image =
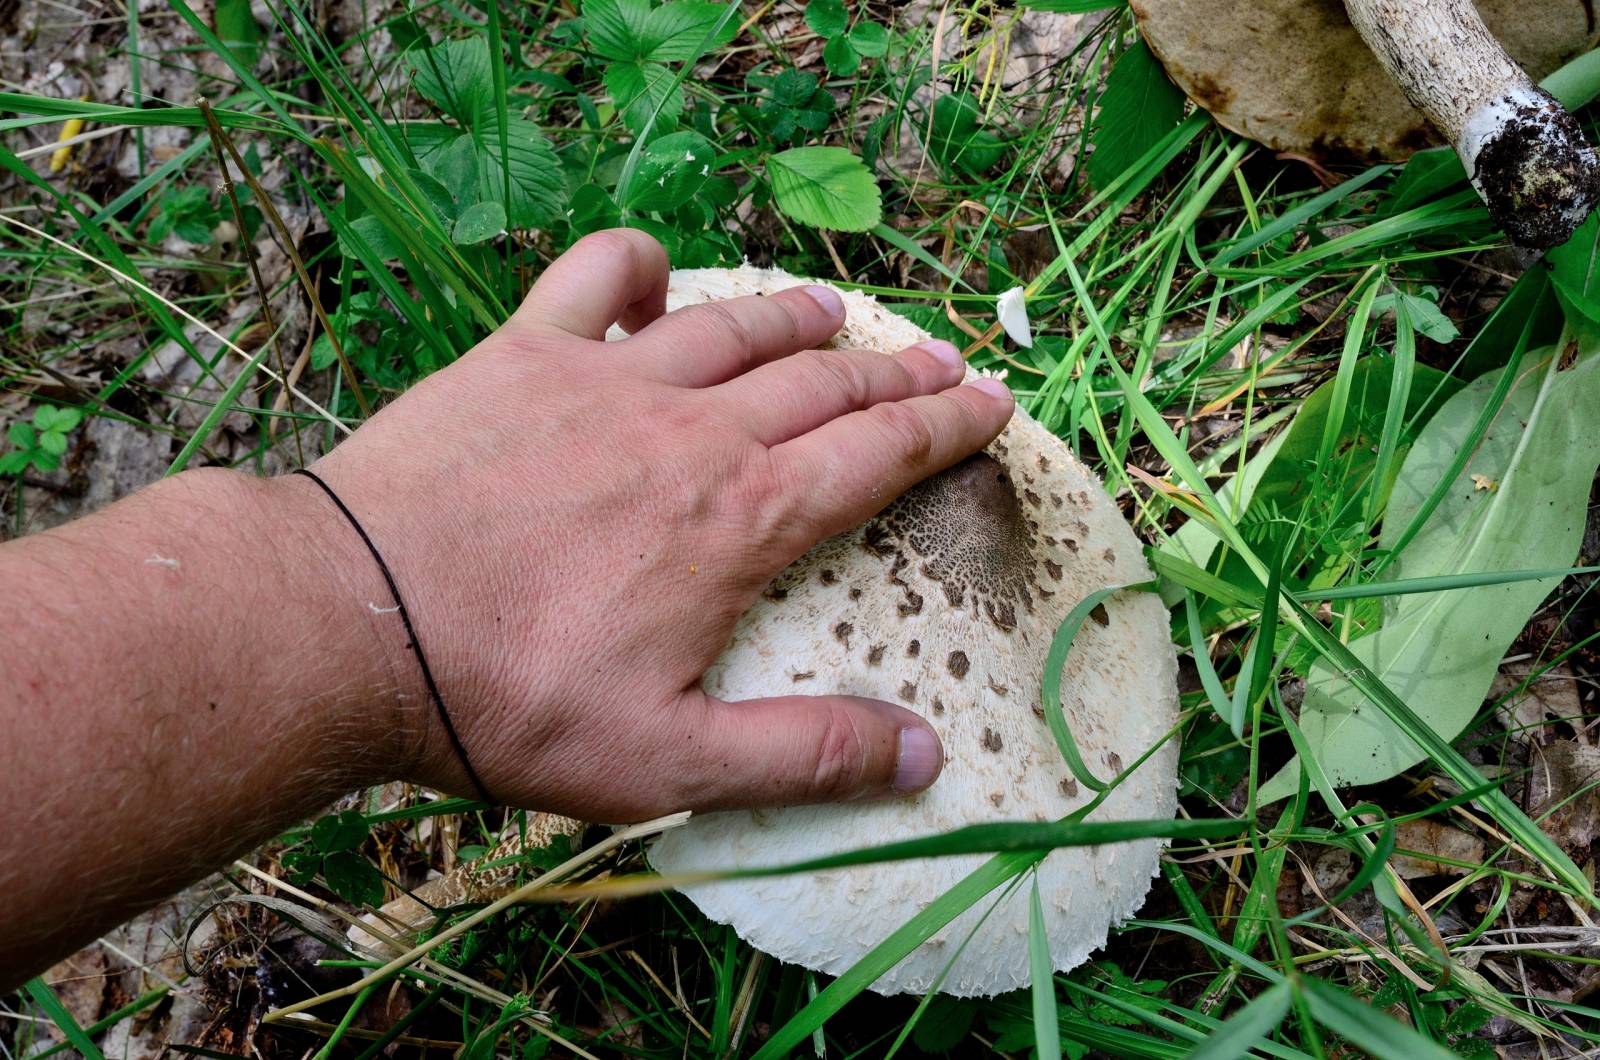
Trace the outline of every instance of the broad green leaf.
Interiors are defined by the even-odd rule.
[[[1004,140],[981,126],[982,111],[977,101],[970,93],[956,92],[940,96],[933,104],[928,145],[929,153],[941,166],[974,174],[983,172],[999,161],[1005,150]]]
[[[828,40],[823,50],[823,61],[829,72],[838,77],[850,76],[860,67],[861,57],[852,45],[848,36],[842,34]]]
[[[452,242],[461,246],[469,246],[488,241],[503,233],[508,225],[505,207],[497,201],[482,201],[466,208],[455,223],[451,236]]]
[[[503,159],[497,137],[491,135],[478,145],[478,201],[499,203],[505,208],[508,228],[546,227],[556,223],[562,217],[567,198],[566,178],[554,149],[536,122],[522,118],[510,118],[507,124],[506,154]],[[510,199],[506,200],[506,175],[509,170]]]
[[[870,58],[878,58],[886,54],[889,46],[889,32],[883,25],[869,21],[862,21],[853,26],[849,33],[849,40],[854,49],[862,56]]]
[[[620,211],[603,186],[591,183],[582,186],[574,193],[567,214],[574,235],[582,235],[620,225],[621,221]]]
[[[645,54],[644,47],[645,29],[651,13],[648,0],[585,0],[582,6],[586,34],[590,50],[604,59],[626,61],[642,58]]]
[[[407,59],[416,91],[464,125],[477,125],[487,116],[493,103],[493,85],[488,44],[483,37],[475,35],[464,39],[447,41],[435,47],[412,53]]]
[[[843,231],[867,231],[879,222],[882,212],[880,192],[871,173],[859,158],[842,147],[797,147],[772,155],[767,162],[767,173],[778,208],[791,218],[814,227]]]
[[[310,838],[318,850],[324,854],[355,849],[366,840],[369,830],[368,822],[359,812],[347,810],[336,814],[325,815],[314,822],[310,830]]]
[[[1454,341],[1459,335],[1458,328],[1440,309],[1435,298],[1417,296],[1403,291],[1392,291],[1381,295],[1374,300],[1372,307],[1374,314],[1395,313],[1403,307],[1412,325],[1417,331],[1436,342],[1447,343]],[[1425,293],[1437,294],[1435,288],[1426,288]]]
[[[1551,267],[1551,281],[1569,321],[1574,328],[1591,336],[1600,335],[1600,211],[1591,214],[1566,243],[1549,251],[1547,257]]]
[[[641,38],[641,57],[656,62],[665,63],[690,61],[731,41],[739,28],[740,20],[737,12],[724,20],[729,5],[698,0],[674,0],[651,11],[644,25]]]
[[[394,260],[400,256],[400,251],[391,237],[388,229],[378,217],[371,215],[365,215],[349,223],[349,227],[370,249],[381,260]],[[350,257],[358,257],[356,249],[341,236],[340,240],[341,252]],[[331,359],[332,348],[330,343],[329,350]]]
[[[1570,565],[1581,540],[1589,491],[1600,456],[1600,433],[1593,429],[1594,408],[1600,407],[1600,355],[1590,354],[1563,370],[1552,371],[1552,348],[1529,353],[1505,402],[1443,500],[1386,572],[1390,580]],[[1381,630],[1351,644],[1351,652],[1443,739],[1453,739],[1478,712],[1505,652],[1558,579],[1495,584],[1446,592],[1409,594],[1387,602]],[[1328,662],[1318,662],[1308,681],[1299,724],[1331,781],[1337,785],[1374,783],[1393,776],[1424,758],[1423,751]],[[1499,371],[1474,381],[1444,404],[1420,434],[1403,463],[1389,499],[1380,546],[1390,549],[1458,452],[1494,390]],[[1290,794],[1297,780],[1295,762],[1261,787],[1264,802]]]
[[[19,420],[11,423],[7,430],[8,436],[14,445],[20,448],[29,449],[35,448],[37,443],[37,434],[35,428],[30,424]]]
[[[674,73],[662,64],[650,62],[616,62],[608,66],[604,73],[604,82],[628,129],[636,133],[645,129],[654,113],[656,129],[671,129],[676,126],[684,108],[684,96]]]
[[[700,189],[708,178],[716,153],[714,145],[698,132],[682,131],[653,140],[643,151],[628,188],[621,196],[623,208],[635,211],[668,212],[689,201]]]
[[[384,891],[382,878],[374,867],[366,859],[351,851],[340,851],[329,855],[324,861],[323,874],[328,887],[343,899],[359,905],[376,906],[382,903]]]
[[[58,457],[64,454],[67,448],[67,439],[65,434],[51,431],[39,435],[39,449],[44,452]]]
[[[1099,109],[1091,136],[1093,148],[1087,163],[1090,180],[1096,188],[1104,188],[1125,172],[1166,135],[1183,116],[1184,96],[1172,83],[1145,43],[1141,39],[1122,53],[1114,65],[1099,99]]]
[[[447,229],[458,213],[458,198],[470,202],[475,198],[477,169],[470,136],[461,136],[458,141],[466,147],[464,160],[467,164],[464,170],[465,182],[462,181],[462,173],[450,173],[450,186],[421,170],[412,170],[407,174],[420,195],[422,201],[411,204],[424,214],[431,212],[438,225]],[[450,158],[454,161],[462,161],[462,157],[452,150],[439,153],[435,158]]]
[[[815,33],[825,38],[832,38],[844,33],[848,22],[848,14],[842,0],[810,0],[805,7],[804,17],[807,24]]]
[[[265,31],[253,16],[250,0],[216,0],[214,7],[214,27],[218,38],[231,49],[241,64],[248,68],[254,68],[259,57],[261,44],[265,37]]]
[[[427,171],[442,187],[447,199],[458,202],[472,202],[476,197],[479,167],[477,145],[470,134],[460,134],[436,150],[428,159]],[[453,207],[443,215],[453,216]],[[419,182],[427,192],[424,182]]]
[[[799,133],[816,134],[826,129],[834,114],[835,104],[831,95],[821,88],[814,74],[785,69],[774,78],[758,109],[767,125],[767,130],[776,141],[784,142],[803,137]]]

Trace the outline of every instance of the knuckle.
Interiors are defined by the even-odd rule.
[[[809,358],[824,390],[844,396],[853,407],[862,407],[869,401],[872,391],[871,379],[868,372],[858,358],[836,351],[811,351]]]
[[[715,336],[719,336],[738,349],[744,351],[756,349],[756,336],[742,316],[728,307],[725,302],[707,302],[699,307],[704,327]]]
[[[580,248],[604,255],[620,257],[635,257],[640,249],[635,237],[629,229],[614,228],[594,232],[584,236],[574,246],[574,251]]]
[[[824,798],[837,798],[855,794],[861,783],[866,744],[852,712],[839,705],[830,705],[819,736],[813,750],[812,787],[815,794]]]
[[[890,404],[882,407],[879,412],[879,419],[891,450],[908,464],[916,466],[926,463],[933,453],[936,443],[934,431],[927,419],[918,409],[905,404]]]

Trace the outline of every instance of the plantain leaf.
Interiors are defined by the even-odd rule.
[[[1600,459],[1600,433],[1592,430],[1593,409],[1600,405],[1600,356],[1592,353],[1559,370],[1550,362],[1559,352],[1549,347],[1527,354],[1502,409],[1439,505],[1389,567],[1389,580],[1570,565],[1581,541],[1590,486]],[[1453,739],[1477,713],[1507,649],[1559,578],[1404,595],[1386,602],[1382,629],[1351,644],[1351,652],[1443,739]],[[1308,680],[1300,724],[1322,767],[1335,785],[1368,784],[1389,778],[1420,761],[1425,753],[1339,671],[1320,660]],[[1406,458],[1390,495],[1380,544],[1392,548],[1462,446],[1494,390],[1499,370],[1474,381],[1446,402],[1421,433]],[[1285,797],[1296,789],[1298,762],[1293,762],[1261,787],[1262,802]]]

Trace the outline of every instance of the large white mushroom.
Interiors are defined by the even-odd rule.
[[[871,803],[701,815],[658,839],[648,856],[661,872],[777,865],[996,820],[1054,820],[1081,806],[1094,794],[1074,782],[1042,714],[1041,684],[1046,652],[1061,620],[1094,590],[1150,579],[1138,540],[1095,478],[1062,442],[1020,410],[987,451],[928,480],[856,530],[823,542],[783,572],[738,624],[730,645],[704,679],[707,691],[728,701],[807,692],[861,695],[903,704],[927,718],[942,737],[948,761],[938,782],[919,797]],[[1132,592],[1111,596],[1078,633],[1060,685],[1065,714],[1087,767],[1109,780],[1158,743],[1162,747],[1110,794],[1091,820],[1167,817],[1175,813],[1177,748],[1168,736],[1176,721],[1176,665],[1165,611],[1154,595]],[[783,960],[828,973],[842,972],[985,859],[961,856],[693,886],[685,892],[710,918],[730,924],[751,944]],[[1103,944],[1111,927],[1137,911],[1158,868],[1160,841],[1145,840],[1052,852],[1036,870],[1056,969],[1070,969]],[[938,988],[959,996],[990,996],[1028,983],[1028,888],[992,896],[961,915],[872,986],[882,994]],[[673,272],[668,306],[777,290],[802,282],[780,271],[747,268]],[[849,320],[837,344],[891,352],[929,336],[860,293],[844,292]]]

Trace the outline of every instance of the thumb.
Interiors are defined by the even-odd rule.
[[[926,789],[937,778],[944,761],[940,740],[932,728],[917,714],[886,702],[850,696],[792,696],[728,703],[694,690],[686,716],[699,719],[690,773],[682,778],[689,789],[689,809],[713,809],[792,805],[904,796]]]

